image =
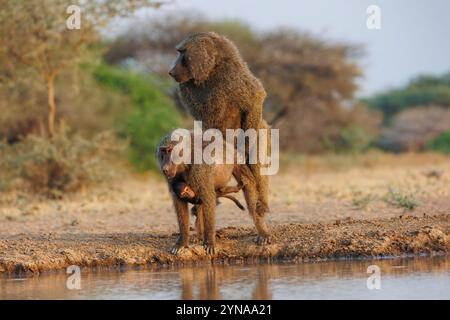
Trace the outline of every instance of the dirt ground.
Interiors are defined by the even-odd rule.
[[[284,159],[279,173],[271,178],[271,213],[267,216],[276,242],[262,249],[252,243],[255,235],[250,217],[225,198],[217,209],[218,253],[214,260],[220,262],[236,262],[255,259],[288,259],[296,261],[319,259],[445,253],[450,252],[450,157],[431,154],[407,154],[398,156],[375,153],[361,156],[299,157]],[[193,246],[178,256],[174,256],[167,252],[175,240],[177,229],[175,216],[164,181],[157,175],[135,176],[127,175],[113,183],[70,196],[62,200],[50,200],[28,193],[12,192],[0,194],[0,272],[35,272],[63,268],[72,264],[87,266],[159,265],[209,261],[200,246]]]

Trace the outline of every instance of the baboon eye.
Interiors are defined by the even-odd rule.
[[[186,66],[187,65],[187,61],[185,56],[184,53],[181,59],[181,62],[183,66]]]

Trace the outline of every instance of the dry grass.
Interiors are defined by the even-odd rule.
[[[450,206],[450,157],[434,154],[410,154],[396,155],[376,153],[357,156],[303,157],[283,159],[280,174],[271,177],[271,212],[268,217],[271,224],[286,223],[305,223],[332,222],[348,218],[357,219],[387,218],[405,214],[418,215],[448,213]],[[46,232],[68,232],[73,233],[92,232],[96,233],[115,232],[177,232],[175,217],[167,188],[161,176],[157,174],[140,175],[136,176],[128,174],[111,184],[68,196],[59,200],[50,200],[30,194],[16,192],[0,193],[0,234],[8,234]],[[217,227],[236,226],[252,226],[251,219],[227,200],[223,200],[217,211]],[[438,171],[439,175],[429,174]]]

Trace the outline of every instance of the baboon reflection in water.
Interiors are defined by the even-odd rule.
[[[220,293],[220,288],[224,286],[232,286],[235,280],[241,280],[243,276],[247,273],[247,269],[218,266],[207,266],[199,268],[180,269],[179,273],[181,282],[181,299],[186,300],[191,300],[195,299],[206,300],[206,299],[215,300],[223,299]],[[256,269],[255,277],[249,278],[248,288],[252,288],[251,293],[251,299],[258,300],[267,300],[272,299],[272,295],[269,289],[268,281],[273,273],[278,274],[278,272],[273,270],[274,265],[260,265],[255,268],[254,266],[249,268]],[[242,294],[242,288],[240,286],[235,293],[239,295]]]

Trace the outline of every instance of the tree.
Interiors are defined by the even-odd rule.
[[[409,108],[432,105],[438,105],[442,107],[450,107],[450,72],[439,76],[425,75],[419,76],[413,79],[404,87],[386,91],[363,100],[363,102],[370,106],[373,109],[382,111],[385,116],[385,120],[388,121],[397,114]]]
[[[160,6],[160,2],[140,0],[119,0],[81,1],[77,3],[81,9],[81,22],[80,29],[70,30],[65,23],[71,14],[66,11],[70,3],[64,0],[44,0],[40,1],[26,0],[22,1],[4,0],[0,12],[0,61],[6,61],[7,67],[1,69],[9,71],[0,73],[0,81],[9,81],[13,76],[14,68],[25,66],[36,72],[46,88],[48,109],[47,124],[48,137],[54,138],[56,132],[55,125],[57,114],[57,108],[55,94],[55,80],[62,71],[80,62],[86,58],[86,49],[98,39],[99,28],[105,25],[112,17],[129,13],[142,6]]]

